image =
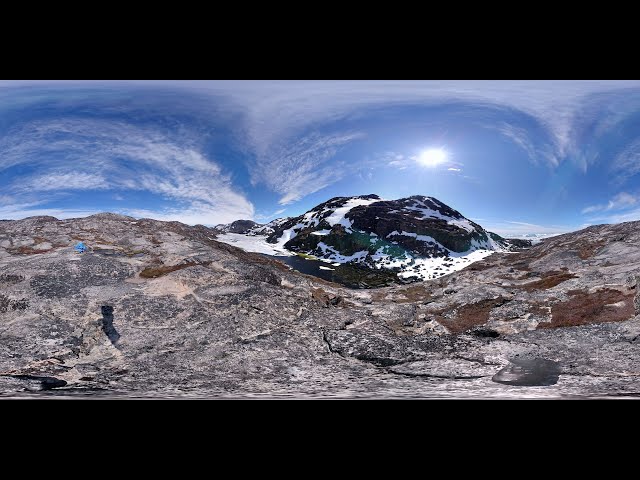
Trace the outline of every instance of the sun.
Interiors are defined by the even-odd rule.
[[[447,152],[442,149],[437,149],[428,149],[421,152],[417,157],[417,161],[420,165],[428,167],[434,167],[446,162],[448,157]]]

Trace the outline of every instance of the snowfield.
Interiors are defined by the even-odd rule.
[[[266,237],[262,236],[250,236],[242,234],[230,233],[225,233],[217,236],[216,240],[241,248],[246,251],[276,256],[292,256],[293,254],[279,245],[280,244],[271,244],[266,241]],[[287,242],[286,241],[282,243],[282,245]]]
[[[475,262],[483,259],[496,252],[495,251],[485,250],[475,250],[459,256],[424,258],[411,258],[404,261],[400,260],[392,261],[391,265],[400,267],[404,270],[398,274],[398,277],[403,278],[417,277],[423,280],[435,279],[447,274],[460,270]]]

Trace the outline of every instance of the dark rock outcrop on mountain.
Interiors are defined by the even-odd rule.
[[[237,220],[227,225],[219,225],[215,227],[216,231],[224,233],[231,233],[246,234],[250,232],[254,228],[259,225],[257,223],[251,220]]]
[[[388,238],[409,250],[414,251],[422,255],[434,254],[440,252],[445,253],[437,243],[420,242],[417,238],[404,235],[397,232],[408,232],[431,237],[442,246],[454,252],[463,252],[471,250],[473,239],[479,244],[488,242],[490,234],[484,230],[481,226],[465,218],[458,212],[434,198],[421,196],[414,196],[397,200],[376,202],[369,205],[354,207],[346,216],[353,221],[352,228],[368,232],[372,232],[382,238]],[[495,234],[491,234],[492,238],[498,242],[503,242],[502,238]],[[431,216],[431,212],[440,217]]]
[[[637,313],[637,279],[640,268],[640,222],[598,226],[551,238],[517,253],[498,252],[456,273],[419,283],[368,290],[354,290],[291,271],[279,262],[217,241],[212,228],[103,214],[80,219],[58,220],[51,217],[0,222],[0,396],[71,396],[84,395],[182,397],[228,396],[435,397],[487,397],[636,396],[640,393],[640,317]],[[90,248],[85,254],[74,253],[73,246],[81,240]]]
[[[266,236],[271,235],[276,227],[289,220],[288,216],[287,218],[281,218],[275,219],[265,224],[260,224],[250,220],[238,220],[228,224],[219,224],[214,227],[215,232],[220,234],[229,233],[242,234],[250,236]]]

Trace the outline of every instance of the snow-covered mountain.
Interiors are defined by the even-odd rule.
[[[265,241],[277,252],[289,252],[306,254],[331,263],[352,263],[376,269],[388,269],[397,271],[400,278],[432,279],[460,269],[496,251],[508,251],[515,247],[511,243],[498,235],[487,231],[447,205],[432,197],[416,196],[394,200],[383,200],[375,194],[352,197],[335,197],[297,217],[275,220],[264,226],[255,226],[242,233],[249,236],[266,235]],[[250,244],[240,239],[232,239],[227,236],[227,240],[249,250]],[[255,250],[264,252],[265,244]]]

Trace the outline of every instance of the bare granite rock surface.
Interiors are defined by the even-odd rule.
[[[515,253],[497,253],[458,272],[431,281],[369,290],[353,290],[292,271],[281,262],[216,241],[214,229],[101,213],[87,218],[60,220],[48,216],[0,222],[0,396],[66,396],[189,397],[500,397],[637,396],[640,392],[640,323],[637,277],[640,273],[640,222],[594,226],[578,232],[550,238],[529,249]],[[90,250],[78,255],[72,247],[82,240]]]

